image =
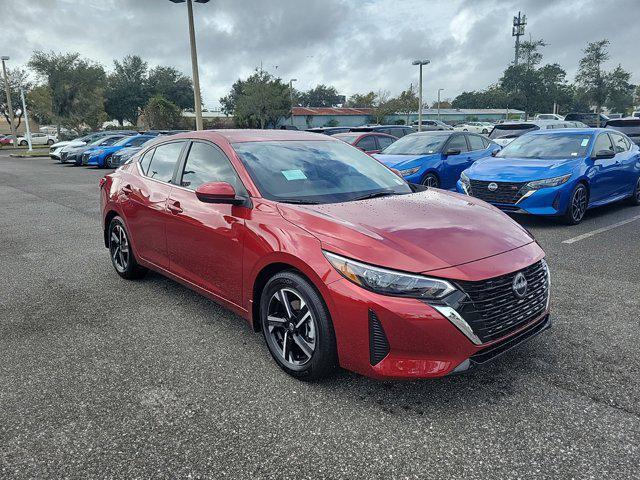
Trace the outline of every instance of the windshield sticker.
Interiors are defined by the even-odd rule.
[[[582,140],[581,145],[583,147],[584,147],[588,145],[589,140],[590,139],[586,138]]]
[[[285,177],[288,181],[297,180],[302,180],[307,179],[306,175],[301,171],[303,170],[296,169],[295,170],[291,170],[281,171],[281,172]]]

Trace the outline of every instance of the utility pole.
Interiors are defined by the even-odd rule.
[[[421,60],[416,60],[411,63],[414,65],[419,65],[419,98],[418,119],[418,131],[419,133],[422,129],[423,92],[423,66],[429,64],[430,60],[425,59]]]
[[[437,117],[440,122],[441,117],[440,116],[440,92],[444,90],[443,88],[439,88],[438,91],[437,109]]]
[[[293,82],[297,81],[297,79],[296,78],[292,78],[289,83],[290,91],[291,112],[291,119],[290,123],[292,127],[294,124],[294,117],[293,119],[294,113],[294,107],[293,96],[294,98],[293,91]]]
[[[5,61],[9,60],[9,56],[2,56],[0,58],[2,62],[3,75],[4,79],[5,88],[7,103],[11,132],[13,139],[13,146],[17,148],[17,138],[12,101],[11,98],[9,84],[6,69]]]
[[[23,110],[23,113],[25,122],[26,136],[28,144],[28,150],[31,151],[33,150],[29,123],[28,116],[25,99],[24,94],[22,87],[20,87],[20,92]]]
[[[513,21],[512,36],[516,37],[515,44],[515,52],[514,65],[517,66],[518,64],[519,56],[520,38],[525,32],[526,19],[526,15],[522,15],[519,10],[517,17],[513,16]]]
[[[170,0],[175,3],[187,3],[190,44],[192,69],[192,77],[193,81],[196,125],[196,130],[202,130],[203,128],[201,96],[198,67],[197,54],[192,2],[201,3],[207,3],[211,0]]]

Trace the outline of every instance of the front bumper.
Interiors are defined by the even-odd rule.
[[[451,321],[433,307],[420,300],[386,296],[367,291],[344,278],[327,285],[330,296],[330,308],[337,340],[339,362],[342,367],[370,377],[381,379],[411,379],[440,377],[467,370],[472,367],[489,361],[548,328],[549,318],[548,306],[543,312],[504,336],[481,344],[476,344]],[[508,263],[519,255],[513,251],[497,256]],[[521,257],[529,258],[540,248],[522,247],[526,250]],[[480,271],[486,267],[488,261],[480,261],[476,268]],[[455,268],[446,273],[456,274]]]

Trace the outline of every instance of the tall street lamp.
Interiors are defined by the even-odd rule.
[[[423,93],[423,78],[422,67],[429,64],[431,60],[423,59],[421,60],[416,60],[411,63],[414,65],[419,65],[419,98],[418,121],[418,131],[422,131],[422,115]]]
[[[7,56],[0,57],[2,62],[2,66],[4,81],[8,111],[10,124],[11,132],[13,139],[13,146],[17,148],[17,137],[15,125],[14,118],[13,106],[11,98],[9,84],[6,70],[5,61],[11,59]]]
[[[174,3],[183,3],[186,1],[187,5],[190,42],[194,96],[195,104],[196,126],[196,130],[202,130],[203,128],[201,98],[199,78],[197,56],[195,34],[193,15],[193,9],[192,2],[201,3],[207,3],[211,0],[170,0]]]
[[[296,78],[292,78],[289,83],[290,91],[291,111],[291,119],[290,123],[292,127],[294,124],[293,111],[294,113],[294,107],[293,96],[294,98],[293,91],[293,82],[297,81],[297,79]]]
[[[440,116],[440,92],[444,90],[443,88],[439,88],[438,91],[437,109],[437,117],[440,122],[441,117]]]

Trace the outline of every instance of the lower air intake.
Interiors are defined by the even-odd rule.
[[[370,354],[370,363],[372,366],[377,364],[386,357],[390,350],[389,343],[381,323],[374,311],[369,310],[369,332]]]

